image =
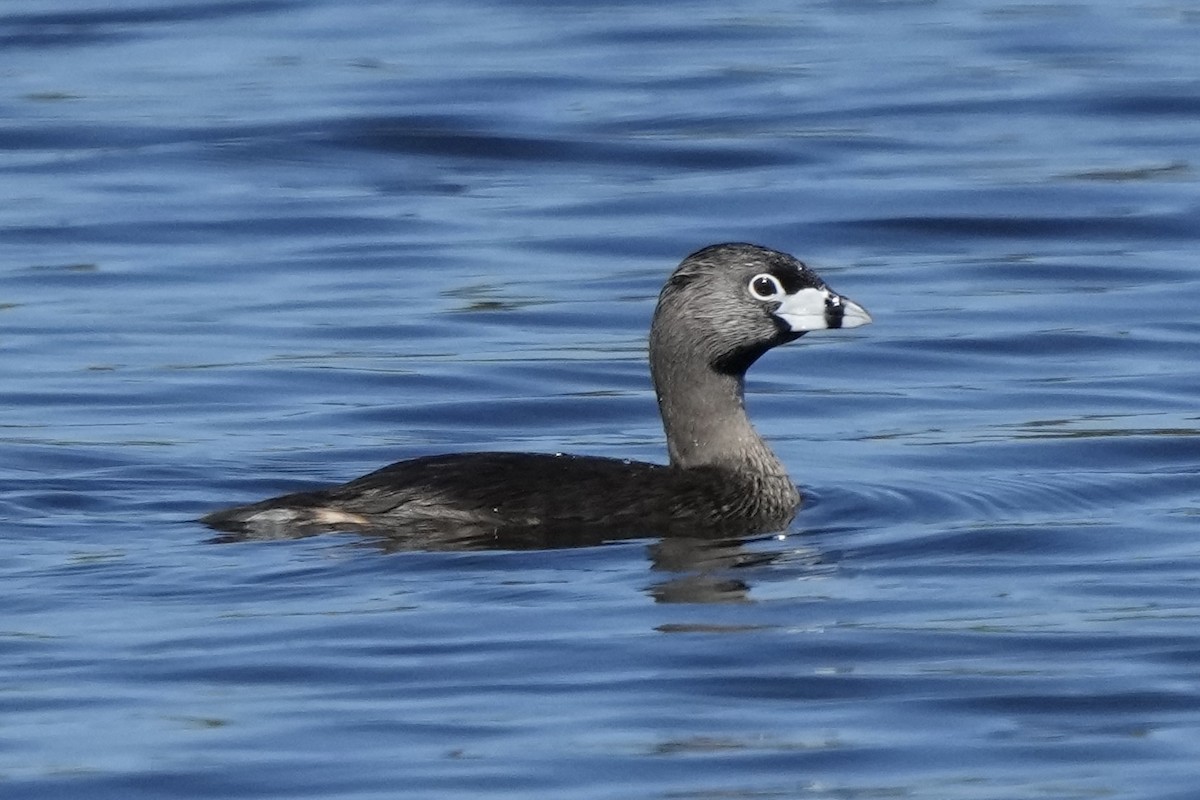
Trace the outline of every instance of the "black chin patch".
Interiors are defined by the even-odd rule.
[[[727,375],[738,376],[743,376],[752,365],[776,343],[743,347],[718,357],[711,365],[716,372]]]

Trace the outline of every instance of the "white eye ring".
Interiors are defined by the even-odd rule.
[[[755,298],[762,301],[774,300],[785,293],[780,282],[775,276],[768,273],[761,273],[751,278],[747,286],[749,293]]]

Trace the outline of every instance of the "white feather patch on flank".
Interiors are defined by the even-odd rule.
[[[296,526],[320,525],[325,526],[339,526],[343,525],[362,526],[369,526],[370,522],[366,517],[332,508],[320,507],[316,508],[279,508],[263,510],[246,517],[246,523],[256,530],[264,532],[276,532],[288,530]]]
[[[292,509],[282,508],[262,510],[246,516],[245,521],[256,526],[282,526],[294,523],[300,518],[298,512]]]
[[[370,525],[370,521],[364,516],[331,508],[312,508],[313,521],[320,524],[333,525],[340,525],[344,524],[365,526]]]

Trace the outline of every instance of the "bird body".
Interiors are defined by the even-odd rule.
[[[535,531],[542,539],[556,531],[596,535],[746,534],[782,528],[791,520],[802,498],[783,465],[751,425],[744,406],[744,372],[768,350],[818,328],[856,327],[871,321],[864,308],[832,292],[814,272],[790,255],[753,245],[736,243],[707,247],[686,258],[662,288],[648,341],[651,373],[667,439],[669,464],[564,454],[482,452],[428,456],[398,462],[343,484],[281,496],[208,514],[202,522],[245,538],[273,538],[344,529],[400,535],[432,535],[449,531],[504,534]]]

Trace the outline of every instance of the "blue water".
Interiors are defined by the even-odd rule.
[[[16,798],[929,798],[1195,798],[1200,761],[1200,186],[1200,14],[1189,3],[844,2],[632,3],[82,0],[5,0],[0,25],[0,796]],[[660,282],[688,251],[719,240],[750,240],[796,253],[876,317],[870,328],[812,336],[768,356],[750,374],[749,411],[810,498],[786,535],[741,541],[640,540],[558,550],[450,552],[387,548],[348,534],[262,544],[214,544],[193,518],[220,506],[348,478],[405,456],[475,449],[567,451],[663,460],[662,436],[644,363],[644,337]]]

